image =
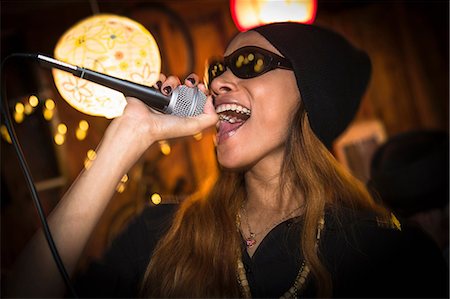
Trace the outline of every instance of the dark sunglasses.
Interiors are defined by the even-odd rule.
[[[248,79],[260,76],[265,73],[278,68],[291,70],[293,69],[291,63],[285,58],[260,47],[252,46],[247,46],[240,48],[235,51],[221,60],[216,59],[209,62],[209,66],[207,68],[207,72],[205,82],[208,87],[214,79],[221,75],[229,68],[236,77],[243,79]]]

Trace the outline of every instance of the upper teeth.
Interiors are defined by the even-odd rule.
[[[234,111],[238,113],[242,113],[248,115],[252,114],[251,113],[251,110],[237,104],[222,104],[216,108],[216,113],[220,113],[226,111]]]

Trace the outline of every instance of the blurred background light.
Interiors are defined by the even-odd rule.
[[[317,10],[317,0],[244,0],[230,0],[230,7],[233,20],[235,24],[240,31],[245,31],[258,26],[269,23],[289,21],[310,24],[314,22]]]
[[[63,34],[56,46],[54,53],[55,58],[62,61],[116,77],[148,86],[152,86],[158,80],[161,67],[161,60],[159,50],[154,38],[142,25],[128,18],[109,14],[100,14],[85,19],[79,22]],[[71,105],[78,110],[86,114],[113,118],[120,115],[126,105],[126,101],[122,93],[76,77],[66,72],[58,70],[52,70],[56,86],[62,97]]]

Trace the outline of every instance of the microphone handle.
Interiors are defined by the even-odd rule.
[[[69,64],[44,55],[39,54],[37,57],[41,65],[51,68],[59,69],[70,73],[77,77],[108,87],[123,93],[126,96],[136,97],[150,107],[164,113],[171,102],[171,98],[164,95],[154,88],[104,74],[88,69]]]

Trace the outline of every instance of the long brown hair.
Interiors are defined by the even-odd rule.
[[[241,296],[236,276],[236,262],[240,254],[241,238],[236,225],[236,216],[246,196],[244,177],[243,173],[234,173],[222,171],[215,185],[208,196],[203,198],[190,198],[182,203],[167,234],[160,241],[152,256],[142,283],[141,295],[152,297],[237,297]],[[357,210],[363,209],[384,211],[375,204],[364,185],[345,170],[313,133],[310,127],[307,114],[300,100],[299,107],[293,117],[292,124],[287,135],[281,181],[290,182],[296,192],[304,195],[305,207],[301,250],[310,267],[317,284],[319,297],[331,296],[332,288],[330,275],[321,261],[315,245],[318,222],[322,216],[326,207],[344,206]]]

